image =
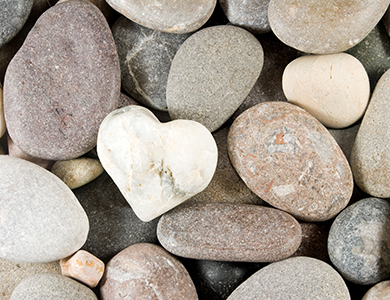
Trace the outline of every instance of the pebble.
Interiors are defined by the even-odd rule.
[[[0,137],[2,137],[6,131],[5,119],[4,118],[3,100],[3,91],[0,83]]]
[[[378,82],[373,93],[357,134],[354,144],[352,148],[350,162],[356,184],[365,192],[372,196],[384,198],[390,197],[390,188],[389,184],[390,176],[387,165],[389,164],[388,142],[385,137],[390,135],[390,120],[389,116],[390,106],[390,97],[388,92],[390,85],[390,70],[384,73]]]
[[[330,258],[333,264],[338,270],[344,278],[352,282],[363,285],[375,284],[390,277],[390,238],[388,234],[390,227],[390,204],[387,200],[375,198],[365,198],[349,206],[338,215],[331,226],[328,239],[328,249]]]
[[[173,58],[181,44],[188,38],[190,34],[174,34],[158,31],[144,27],[135,23],[124,17],[120,17],[113,26],[112,30],[119,57],[121,67],[122,85],[123,89],[132,97],[140,103],[151,108],[167,111],[166,94],[166,86],[171,63]]]
[[[300,225],[291,215],[279,210],[267,207],[245,204],[211,203],[200,203],[192,205],[181,206],[168,213],[164,214],[159,221],[157,229],[157,236],[159,241],[164,248],[175,255],[193,259],[227,261],[258,262],[271,262],[289,257],[297,250],[301,242],[302,235]]]
[[[188,120],[179,120],[161,124],[151,111],[141,106],[127,106],[111,113],[105,118],[100,127],[98,136],[97,147],[99,158],[104,168],[114,181],[139,218],[144,222],[148,222],[159,216],[205,189],[213,177],[216,168],[218,152],[215,141],[210,132],[200,123]]]
[[[18,158],[14,158],[7,155],[1,155],[0,160],[2,180],[0,182],[0,189],[2,193],[1,201],[0,240],[0,257],[17,262],[51,262],[68,256],[82,247],[87,238],[89,228],[88,217],[75,196],[67,186],[57,177],[48,171],[34,164]]]
[[[226,300],[238,300],[255,299],[259,300],[274,299],[282,300],[295,299],[350,300],[349,291],[342,277],[329,264],[313,258],[305,257],[294,257],[273,263],[259,270],[237,288]]]
[[[130,246],[119,253],[109,261],[106,267],[106,271],[100,286],[101,300],[122,298],[125,295],[130,295],[134,299],[198,299],[195,287],[186,269],[176,258],[172,256],[161,247],[153,244],[143,243]]]
[[[31,156],[53,160],[63,160],[76,158],[92,149],[96,144],[96,139],[99,126],[104,117],[116,108],[120,90],[120,68],[114,40],[105,18],[96,6],[86,1],[77,0],[63,2],[48,9],[38,20],[29,33],[24,43],[8,66],[4,81],[3,96],[5,117],[9,135],[18,147]]]
[[[120,93],[120,95],[118,103],[117,109],[127,106],[132,105],[139,105],[139,103],[130,97],[123,93]]]
[[[52,167],[51,172],[61,179],[70,189],[74,189],[82,186],[90,182],[95,179],[102,174],[104,170],[99,160],[85,157],[63,161],[56,161]]]
[[[335,217],[348,203],[351,197],[353,189],[353,178],[348,162],[339,146],[324,126],[307,112],[295,105],[283,102],[267,102],[255,106],[247,110],[236,119],[230,128],[228,139],[228,153],[233,166],[248,187],[263,200],[275,207],[288,212],[297,218],[306,221],[324,221]]]
[[[15,289],[12,293],[10,300],[34,300],[51,299],[72,300],[76,299],[91,300],[96,300],[98,299],[92,290],[80,283],[67,277],[60,275],[48,273],[43,273],[37,274],[23,280]]]
[[[354,46],[364,39],[377,24],[385,13],[390,3],[389,0],[380,1],[372,0],[364,2],[355,0],[346,3],[340,2],[313,0],[299,0],[295,1],[283,0],[271,0],[269,4],[268,16],[271,29],[279,39],[288,45],[301,51],[309,53],[322,54],[336,53],[344,51]]]
[[[362,300],[389,300],[390,298],[390,282],[388,279],[387,281],[383,281],[379,283],[378,283],[368,290],[366,294],[363,296]]]
[[[220,25],[206,28],[196,32],[187,39],[181,46],[173,59],[168,79],[166,92],[168,111],[172,119],[188,119],[196,121],[204,125],[212,132],[222,126],[246,98],[259,76],[263,65],[263,49],[255,37],[247,31],[239,27],[227,25]]]

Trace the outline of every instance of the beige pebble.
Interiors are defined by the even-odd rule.
[[[4,134],[6,130],[4,114],[3,105],[3,91],[0,84],[0,138]]]
[[[368,290],[362,299],[363,300],[390,300],[390,280],[386,280],[388,281],[383,281],[376,284]]]
[[[90,182],[95,179],[102,174],[104,170],[99,160],[90,158],[86,158],[82,157],[82,158],[60,161],[57,161],[53,166],[51,170],[55,175],[65,182],[65,183],[69,188],[74,189],[82,186]]]

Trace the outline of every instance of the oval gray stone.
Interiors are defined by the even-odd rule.
[[[347,287],[342,277],[328,264],[317,259],[301,256],[288,259],[273,263],[259,270],[239,286],[226,300],[249,300],[253,299],[260,300],[276,299],[281,300],[297,299],[346,300],[351,300],[350,295]]]
[[[1,155],[0,159],[1,173],[0,190],[2,195],[0,199],[0,257],[18,262],[51,262],[69,256],[81,248],[86,241],[89,229],[88,218],[84,210],[70,189],[56,176],[43,168],[22,159]]]
[[[157,229],[157,236],[162,246],[170,252],[176,255],[189,258],[205,260],[230,261],[263,262],[275,261],[291,256],[300,245],[302,236],[300,225],[292,216],[282,211],[272,208],[246,204],[210,203],[199,203],[191,205],[181,206],[168,213],[164,214],[159,221]]]
[[[260,74],[263,64],[263,50],[257,39],[249,32],[239,27],[223,25],[203,29],[195,33],[183,43],[173,59],[168,78],[166,95],[167,99],[168,111],[172,119],[188,119],[196,121],[204,125],[211,131],[218,129],[229,118],[245,99],[251,90]]]
[[[29,33],[23,45],[9,64],[4,81],[4,111],[9,135],[18,147],[31,156],[47,159],[62,160],[75,158],[91,150],[95,146],[99,126],[105,116],[117,107],[120,90],[120,72],[119,61],[113,37],[106,20],[97,7],[87,1],[78,0],[64,2],[54,6],[42,14]]]
[[[328,250],[330,258],[335,267],[339,270],[343,277],[352,282],[363,285],[374,284],[386,279],[390,276],[390,237],[388,233],[390,230],[390,202],[384,199],[372,198],[367,198],[359,201],[348,207],[339,214],[334,221],[331,227],[328,238]]]

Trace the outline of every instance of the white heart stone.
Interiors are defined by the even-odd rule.
[[[156,117],[146,108],[131,105],[112,112],[105,118],[100,127],[97,142],[97,150],[99,158],[104,168],[111,177],[133,209],[135,213],[142,221],[147,222],[159,216],[205,189],[213,177],[216,168],[218,152],[215,141],[209,130],[198,122],[187,120],[177,120],[166,123],[160,123]]]

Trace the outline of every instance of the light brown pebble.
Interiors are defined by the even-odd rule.
[[[390,280],[386,280],[388,281],[383,281],[378,283],[369,289],[366,293],[362,299],[363,300],[390,300]]]

